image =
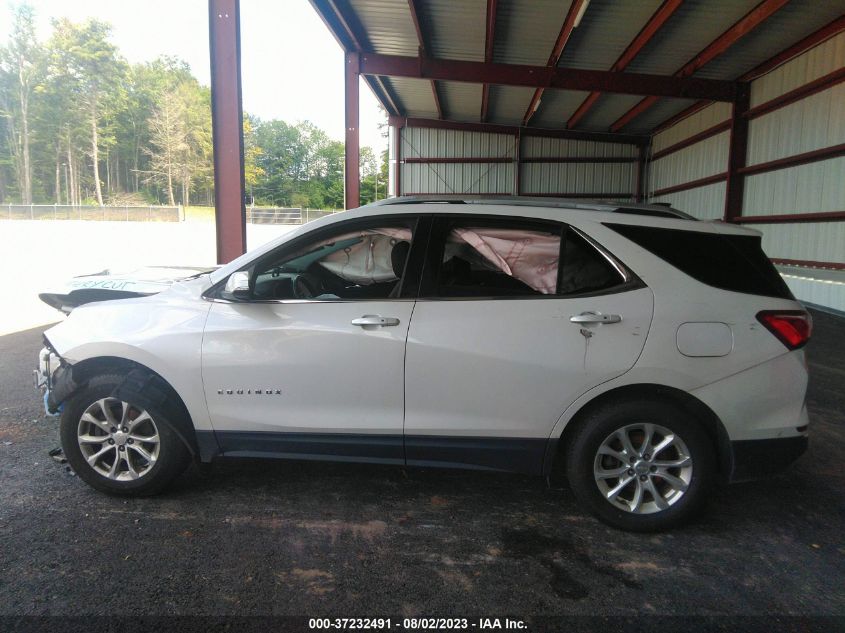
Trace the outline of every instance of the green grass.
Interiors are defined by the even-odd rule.
[[[185,221],[190,222],[213,222],[215,218],[215,208],[210,206],[190,206],[184,208]]]

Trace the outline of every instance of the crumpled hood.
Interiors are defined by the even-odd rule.
[[[94,274],[74,277],[39,294],[39,298],[52,307],[69,314],[74,308],[87,303],[153,295],[159,293],[168,288],[175,282],[215,271],[216,266],[189,266],[185,267],[151,266],[127,271],[107,270]]]

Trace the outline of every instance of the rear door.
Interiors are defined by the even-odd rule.
[[[561,224],[518,219],[481,219],[477,216],[451,217],[436,220],[428,250],[420,297],[415,307],[406,349],[405,450],[409,465],[458,465],[536,473],[540,472],[547,440],[558,418],[570,403],[594,386],[618,376],[632,367],[643,348],[652,315],[653,293],[579,231]]]

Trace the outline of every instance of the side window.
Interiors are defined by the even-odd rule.
[[[729,291],[788,299],[793,299],[792,293],[774,266],[764,253],[760,236],[732,235],[619,224],[606,224],[609,227],[698,281],[711,286]]]
[[[618,270],[597,250],[574,230],[570,228],[566,232],[563,249],[563,263],[560,280],[559,294],[564,295],[589,293],[602,291],[622,284],[625,280]]]
[[[272,255],[257,263],[251,278],[252,296],[257,300],[311,299],[320,301],[385,299],[398,297],[412,240],[412,224],[402,223],[355,230],[349,227],[330,233],[321,232],[320,236],[297,247],[292,251],[288,248],[282,247],[276,257]]]
[[[560,252],[560,231],[553,228],[541,229],[535,224],[515,222],[487,226],[470,224],[453,224],[447,232],[437,279],[437,295],[444,297],[500,297],[552,295],[556,293]]]

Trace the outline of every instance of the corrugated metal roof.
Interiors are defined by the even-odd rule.
[[[477,61],[484,61],[486,0],[462,0],[458,2],[451,0],[427,0],[417,3],[421,24],[431,55],[438,58]]]
[[[534,92],[533,88],[525,88],[505,86],[491,86],[490,91],[490,98],[489,121],[510,125],[520,125]]]
[[[589,94],[588,92],[574,91],[547,90],[543,94],[540,105],[531,121],[533,125],[538,127],[557,128],[563,127],[570,116]],[[529,100],[523,104],[523,114],[528,105]]]
[[[716,58],[702,68],[694,76],[717,79],[734,79],[764,62],[774,54],[792,43],[804,38],[838,17],[845,11],[845,2],[838,1],[800,0],[792,0],[767,20],[760,28],[754,30],[741,39],[724,54]]]
[[[574,29],[560,62],[559,67],[565,67],[598,70],[609,70],[635,37],[654,12],[661,5],[661,0],[639,0],[635,2],[620,2],[616,0],[592,0],[584,14],[579,26]]]
[[[473,84],[458,82],[442,82],[437,82],[442,108],[445,115],[451,120],[475,122],[479,120],[482,88],[481,84]]]
[[[671,76],[758,4],[759,0],[686,0],[627,67],[625,71]],[[722,54],[703,66],[695,76],[716,79],[735,79],[845,12],[845,0],[792,0]],[[661,4],[661,0],[592,0],[564,49],[559,66],[582,69],[609,70]],[[492,60],[496,63],[546,65],[573,0],[498,0]],[[484,61],[487,0],[415,0],[421,29],[430,55],[444,59]],[[382,54],[417,56],[419,43],[407,0],[349,0],[344,9],[362,30],[362,45]],[[460,121],[480,121],[482,85],[437,81],[445,118]],[[521,123],[534,89],[493,86],[489,92],[488,122],[513,125]],[[394,90],[404,114],[434,119],[438,115],[429,81],[405,79],[385,79]],[[568,119],[587,94],[582,92],[546,90],[531,125],[563,129]],[[641,98],[627,95],[603,94],[577,125],[579,129],[604,131]],[[693,101],[663,98],[625,127],[624,132],[648,132]]]
[[[696,102],[696,100],[680,99],[661,99],[645,112],[635,119],[624,131],[634,133],[649,132],[671,117],[679,113]]]
[[[395,0],[350,0],[349,4],[361,24],[374,52],[385,54],[412,56],[417,56],[419,46],[408,3]]]
[[[500,0],[498,4],[493,61],[501,63],[539,65],[543,65],[547,63],[571,3],[567,0]],[[480,20],[485,21],[485,12]]]
[[[628,110],[639,102],[644,97],[632,95],[612,95],[602,94],[599,99],[585,117],[581,121],[578,127],[584,129],[606,131],[610,126],[614,122]]]
[[[664,75],[672,75],[758,4],[760,0],[705,0],[707,1],[684,2],[664,26],[628,66],[627,71],[631,72]],[[779,49],[771,52],[776,53]]]
[[[419,117],[436,117],[437,112],[430,82],[426,80],[399,78],[391,78],[389,81],[397,94],[405,111],[408,116]]]

